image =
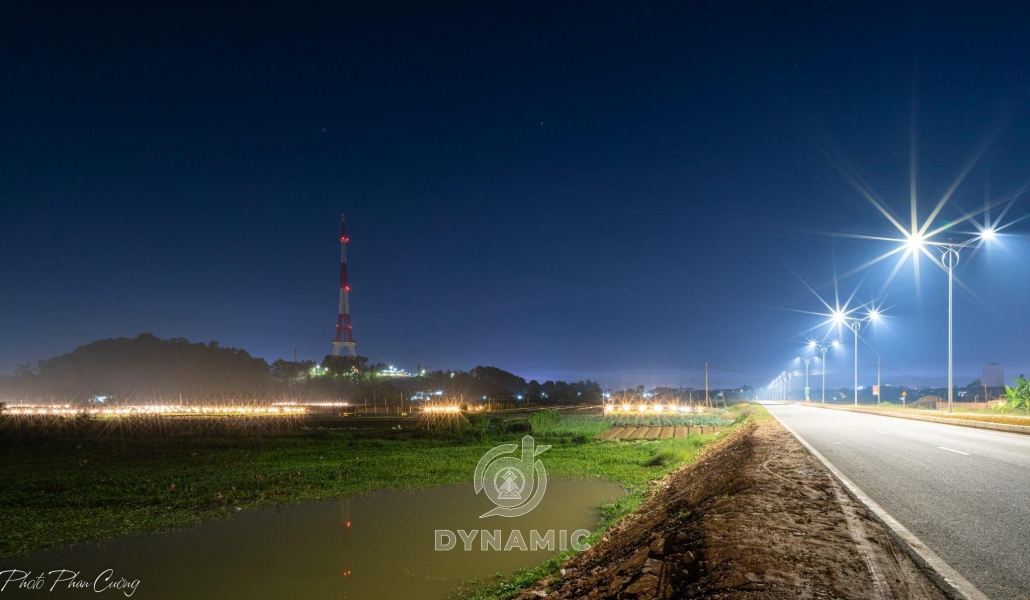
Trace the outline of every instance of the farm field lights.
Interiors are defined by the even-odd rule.
[[[14,415],[64,415],[68,416],[85,415],[120,416],[149,415],[252,415],[256,416],[267,415],[302,414],[308,410],[300,406],[256,406],[252,407],[225,405],[193,406],[173,405],[129,405],[117,407],[101,408],[72,407],[68,405],[36,406],[22,405],[4,408],[3,413]]]
[[[674,413],[687,413],[692,412],[692,407],[676,405],[671,404],[667,405],[655,404],[656,405],[644,404],[635,405],[631,404],[623,404],[618,406],[612,405],[605,405],[604,412],[607,414],[619,412],[624,413],[634,412],[643,413],[653,412],[654,413],[661,413],[665,412]]]

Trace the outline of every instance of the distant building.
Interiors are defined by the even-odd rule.
[[[984,366],[983,371],[982,383],[988,388],[997,387],[1003,387],[1005,384],[1004,367],[1002,364],[990,363],[988,365]]]
[[[417,391],[408,399],[412,402],[425,402],[439,400],[443,393],[442,391]]]
[[[379,376],[393,378],[406,378],[411,376],[410,374],[403,370],[395,368],[395,367],[391,365],[384,369],[378,372]]]

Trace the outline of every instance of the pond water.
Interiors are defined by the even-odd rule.
[[[0,586],[15,574],[2,572],[11,569],[32,572],[27,581],[44,574],[40,590],[17,589],[19,581],[9,581],[0,598],[89,598],[190,599],[376,599],[437,600],[455,597],[455,588],[471,579],[482,579],[540,563],[557,553],[562,531],[593,530],[601,520],[596,506],[622,496],[621,488],[602,479],[549,481],[545,497],[533,511],[519,518],[479,517],[495,506],[482,494],[475,494],[471,485],[451,486],[415,492],[379,492],[347,499],[240,512],[230,520],[209,522],[185,531],[116,540],[97,545],[84,545],[66,551],[44,552],[21,558],[0,560]],[[506,550],[516,529],[529,546],[533,530],[543,535],[554,529],[554,549],[520,550],[516,543]],[[467,550],[457,531],[500,530],[500,550],[482,548],[478,532]],[[436,530],[454,531],[454,548],[444,551],[436,550]],[[138,581],[137,587],[118,587],[122,584]],[[68,573],[49,573],[64,568]]]

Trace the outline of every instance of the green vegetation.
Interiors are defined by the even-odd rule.
[[[645,499],[646,483],[662,476],[691,461],[699,450],[713,440],[714,436],[706,435],[647,442],[636,442],[629,444],[618,442],[589,445],[595,448],[607,446],[620,452],[632,452],[641,461],[633,465],[648,479],[632,484],[621,481],[629,490],[627,494],[614,502],[601,506],[602,523],[586,540],[590,545],[598,543],[606,530],[621,519],[637,510]],[[560,568],[562,563],[575,554],[575,550],[568,550],[535,567],[522,569],[508,576],[499,576],[497,581],[486,583],[475,581],[467,583],[461,591],[468,600],[499,600],[510,597],[544,577],[554,575]]]
[[[610,427],[599,415],[592,415],[564,414],[554,411],[540,411],[534,414],[528,419],[533,436],[558,437],[568,438],[583,441],[595,437]]]
[[[687,462],[692,459],[693,455],[702,447],[704,441],[701,436],[690,436],[686,438],[674,438],[671,444],[667,444],[655,452],[654,456],[645,463],[646,466],[664,466],[675,465]]]
[[[606,417],[606,421],[613,425],[624,426],[724,426],[729,424],[733,419],[729,412],[723,409],[719,409],[710,413],[702,414],[622,414],[616,413]]]
[[[596,543],[605,529],[640,506],[649,483],[688,463],[714,436],[632,441],[593,441],[596,434],[611,426],[603,416],[541,411],[525,419],[477,415],[446,427],[417,430],[396,427],[400,419],[359,419],[366,428],[349,433],[320,431],[305,436],[201,437],[154,439],[103,438],[79,442],[66,440],[26,445],[4,444],[0,481],[0,556],[20,555],[35,550],[107,538],[170,530],[230,516],[239,510],[266,505],[335,498],[375,489],[419,489],[466,482],[481,454],[498,443],[513,442],[530,430],[540,443],[549,444],[547,468],[550,476],[570,478],[602,477],[624,486],[628,494],[601,509],[603,523],[590,540]],[[531,569],[525,569],[491,583],[470,582],[465,590],[479,600],[500,599],[553,572],[570,553],[566,553]],[[737,424],[756,417],[749,405],[737,405],[728,414]],[[382,421],[381,430],[366,429]]]
[[[416,489],[465,482],[482,453],[498,443],[517,440],[528,431],[553,447],[548,456],[548,472],[557,477],[603,477],[625,486],[634,495],[649,481],[668,472],[711,437],[625,443],[590,442],[606,426],[601,416],[565,416],[544,410],[526,419],[508,419],[479,415],[436,430],[395,429],[399,419],[385,420],[382,431],[328,432],[287,436],[153,438],[67,438],[16,444],[7,439],[0,450],[4,456],[0,477],[0,556],[23,554],[36,549],[182,527],[229,516],[238,510],[265,505],[334,498],[374,489]],[[627,508],[624,500],[613,514],[622,514]],[[359,419],[363,423],[374,424],[374,419]]]
[[[1030,382],[1022,376],[1014,379],[1015,387],[1006,386],[1006,405],[1008,408],[1025,411],[1030,411]]]
[[[593,447],[609,446],[625,451],[644,451],[649,457],[641,463],[642,471],[651,475],[649,481],[656,479],[690,462],[700,449],[716,437],[711,435],[642,442],[630,442],[608,441],[589,444]],[[509,598],[543,578],[555,575],[561,567],[562,563],[573,555],[574,551],[570,550],[560,554],[535,567],[520,570],[506,577],[498,576],[498,580],[491,583],[471,582],[462,590],[468,600],[502,600]],[[601,506],[602,523],[586,541],[591,544],[597,543],[609,527],[638,509],[645,499],[646,485],[628,486],[628,493],[617,501]],[[752,421],[772,418],[761,405],[743,403],[731,407],[725,414],[736,427]],[[585,416],[584,419],[597,418]]]

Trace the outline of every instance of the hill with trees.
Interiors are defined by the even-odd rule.
[[[503,401],[524,401],[540,404],[600,402],[602,392],[597,382],[530,381],[496,367],[478,366],[469,371],[424,371],[407,378],[386,377],[384,363],[369,364],[367,357],[326,356],[321,362],[277,360],[270,364],[241,349],[222,347],[217,341],[198,343],[182,338],[161,339],[147,332],[136,337],[99,340],[54,358],[39,361],[37,367],[21,364],[13,375],[0,376],[0,401],[40,403],[50,402],[87,403],[103,396],[109,402],[124,403],[218,401],[290,400],[301,401],[338,400],[396,404],[417,395],[463,399],[469,401],[485,398]]]
[[[164,402],[179,398],[203,400],[218,397],[228,398],[262,396],[272,387],[273,379],[266,361],[252,356],[244,350],[222,347],[215,341],[208,343],[192,343],[183,338],[162,339],[145,332],[135,338],[118,338],[95,341],[58,357],[39,361],[36,370],[22,364],[13,377],[6,378],[0,385],[6,396],[17,396],[28,399],[80,402],[99,397],[136,402],[158,401]]]

